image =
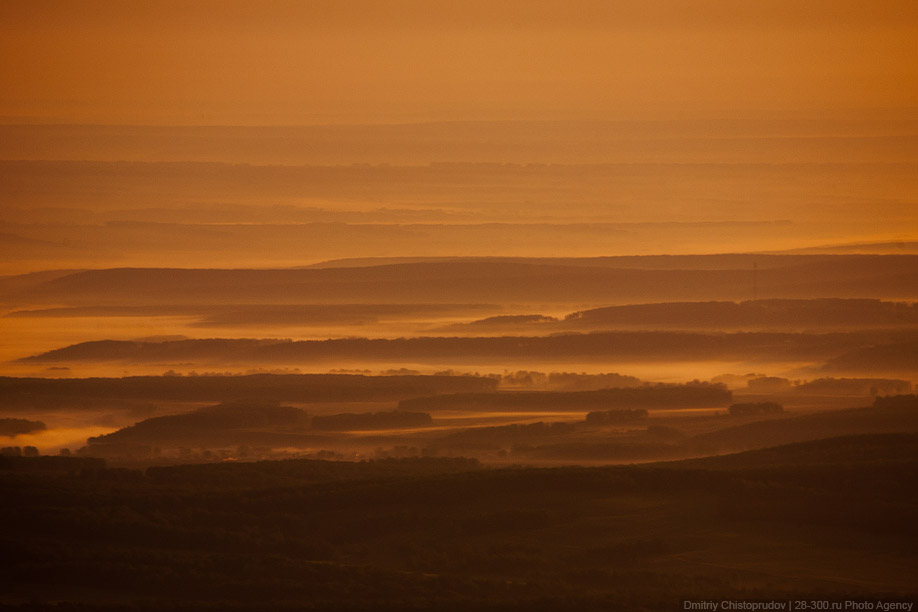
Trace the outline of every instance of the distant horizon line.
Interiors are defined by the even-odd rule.
[[[514,263],[506,260],[523,260],[516,263],[526,264],[528,260],[585,260],[639,258],[663,258],[734,257],[738,256],[755,257],[918,257],[918,253],[911,252],[897,253],[859,253],[805,252],[819,249],[850,248],[897,244],[918,244],[918,238],[912,239],[862,243],[837,243],[775,251],[749,251],[694,253],[672,253],[597,255],[545,256],[533,255],[527,256],[505,255],[436,255],[376,256],[331,258],[293,266],[209,267],[147,266],[128,265],[124,266],[60,268],[44,268],[27,272],[0,274],[0,279],[44,273],[76,273],[123,270],[243,271],[288,271],[320,269],[326,264],[363,261],[369,262],[374,261],[389,262],[364,266],[341,266],[346,267],[373,267],[417,263],[450,263],[454,260],[472,260],[479,263],[490,263],[484,260],[502,260],[506,263]],[[530,265],[542,265],[537,262]]]
[[[286,122],[226,122],[146,121],[142,122],[122,121],[111,122],[46,119],[32,117],[0,116],[0,127],[79,127],[124,128],[250,128],[260,129],[281,128],[388,127],[452,125],[527,124],[651,124],[734,121],[918,121],[918,106],[890,107],[829,109],[818,108],[795,110],[772,110],[754,109],[746,111],[724,111],[724,114],[708,113],[692,116],[596,118],[571,117],[565,118],[514,118],[390,120]]]

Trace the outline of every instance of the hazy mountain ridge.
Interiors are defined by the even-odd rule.
[[[708,326],[719,325],[727,329],[735,325],[782,325],[815,326],[910,325],[918,323],[918,304],[886,302],[880,300],[824,298],[812,300],[782,300],[776,299],[738,302],[670,303],[616,306],[573,313],[564,318],[566,324],[588,325],[592,323],[697,324]]]
[[[412,362],[429,360],[430,364],[451,359],[475,358],[482,363],[521,363],[542,359],[578,359],[600,357],[612,362],[633,360],[756,359],[764,361],[809,360],[822,361],[854,349],[875,344],[882,339],[890,344],[910,332],[884,331],[812,334],[748,332],[730,333],[706,333],[647,331],[619,331],[549,336],[491,337],[421,337],[386,339],[346,338],[315,341],[245,340],[224,339],[167,341],[163,342],[91,341],[20,359],[22,363],[65,363],[69,361],[109,361],[166,363],[193,360],[217,363],[313,363],[340,360]]]
[[[520,257],[498,256],[408,257],[378,257],[334,259],[306,266],[312,268],[373,267],[385,265],[416,263],[515,263],[541,265],[554,265],[622,269],[703,270],[751,269],[754,264],[762,268],[782,268],[800,264],[829,260],[839,255],[822,254],[744,253],[717,253],[713,254],[697,254],[615,255],[592,257]],[[623,228],[632,225],[661,226],[674,225],[670,223],[646,223],[642,224],[620,224]],[[720,224],[702,223],[680,225],[710,226]]]
[[[381,125],[224,126],[0,125],[1,159],[76,159],[161,161],[190,160],[230,162],[293,163],[404,162],[489,159],[530,162],[580,162],[652,160],[697,160],[701,158],[722,161],[765,159],[779,162],[789,158],[850,160],[858,149],[871,160],[877,160],[877,149],[885,150],[887,159],[909,159],[907,148],[899,144],[918,132],[914,119],[821,120],[776,118],[735,120],[591,121],[479,121],[408,123]],[[86,147],[86,139],[92,139],[93,147]]]
[[[319,324],[362,325],[388,320],[465,315],[476,312],[484,313],[504,310],[500,306],[489,304],[300,304],[293,305],[277,304],[208,304],[204,305],[186,304],[87,306],[49,308],[13,311],[3,316],[13,318],[125,317],[186,316],[195,318],[193,325],[201,327],[279,325],[315,325]]]
[[[3,272],[69,267],[185,265],[189,258],[173,255],[181,251],[220,267],[302,266],[332,258],[398,256],[409,254],[519,256],[729,252],[741,250],[768,251],[837,243],[909,240],[898,228],[909,226],[908,210],[917,186],[915,163],[786,163],[764,164],[708,163],[554,165],[550,164],[450,163],[416,165],[268,166],[246,164],[31,161],[0,161],[0,231],[19,237],[19,245],[7,244]],[[837,153],[830,147],[821,162]]]
[[[528,302],[544,300],[560,302],[589,301],[619,303],[626,301],[720,300],[752,297],[755,284],[760,295],[776,298],[824,298],[839,297],[915,299],[918,282],[918,256],[907,255],[788,256],[788,266],[763,268],[754,274],[751,265],[744,269],[633,269],[586,266],[460,260],[436,263],[403,263],[357,268],[284,269],[262,270],[124,268],[77,272],[36,284],[18,292],[8,293],[4,300],[31,303],[38,301],[91,305],[136,303],[141,294],[145,303],[205,303],[222,300],[262,303],[269,299],[278,303],[403,303],[407,301],[465,303],[478,301],[491,303]]]
[[[778,299],[735,302],[674,302],[612,306],[573,312],[561,318],[536,314],[500,314],[481,319],[428,329],[439,334],[460,333],[473,334],[514,333],[545,335],[562,331],[586,331],[632,327],[724,330],[743,329],[782,329],[786,330],[913,327],[918,324],[918,310],[914,303],[885,301],[873,299],[818,298],[811,300]],[[435,319],[439,317],[467,317],[476,313],[505,312],[505,308],[491,304],[200,304],[63,307],[13,311],[3,316],[11,318],[33,318],[185,316],[194,318],[193,326],[202,327],[279,325],[283,326],[322,325],[367,325],[386,321]]]
[[[613,328],[643,327],[650,328],[702,328],[714,330],[753,329],[792,329],[833,328],[842,329],[876,327],[911,327],[918,324],[918,308],[915,303],[862,299],[819,298],[810,300],[773,299],[736,302],[673,302],[612,306],[574,312],[560,318],[535,314],[521,315],[498,315],[465,323],[452,324],[438,329],[443,332],[459,332],[474,333],[494,330],[525,331],[547,334],[568,330],[597,330]]]

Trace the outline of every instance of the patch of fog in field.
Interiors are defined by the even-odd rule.
[[[112,316],[100,317],[10,317],[5,315],[0,320],[3,331],[0,337],[0,373],[20,375],[24,372],[42,370],[38,365],[10,363],[15,360],[82,342],[104,340],[131,340],[148,337],[183,335],[194,318],[183,316],[155,317]],[[67,375],[66,370],[50,370],[42,376],[56,376]],[[63,367],[71,364],[56,364]]]
[[[85,426],[83,427],[50,427],[46,430],[9,437],[0,437],[0,445],[7,446],[36,446],[41,454],[56,454],[63,448],[75,450],[86,445],[88,438],[107,434],[117,430],[117,427]]]
[[[211,374],[240,375],[259,373],[294,374],[359,374],[368,376],[397,374],[426,375],[449,373],[460,375],[500,376],[520,371],[536,371],[546,373],[606,374],[613,373],[636,377],[647,383],[682,383],[694,380],[708,381],[724,375],[735,375],[738,379],[749,375],[812,379],[827,375],[818,370],[818,363],[795,363],[716,361],[645,362],[624,362],[609,360],[562,362],[517,361],[502,363],[472,363],[465,361],[438,360],[435,364],[393,360],[388,362],[347,360],[339,362],[332,361],[276,364],[264,363],[185,362],[147,363],[75,361],[51,364],[4,362],[0,363],[0,375],[53,378],[70,377],[105,377],[177,375],[191,376]],[[733,390],[745,388],[741,383],[728,383]]]
[[[463,316],[452,314],[381,318],[362,322],[277,324],[259,323],[248,325],[201,325],[199,315],[91,316],[10,316],[9,310],[0,316],[0,375],[49,377],[88,376],[158,375],[169,369],[184,373],[205,370],[225,371],[228,367],[238,374],[250,369],[271,368],[264,364],[223,364],[210,367],[206,364],[96,363],[39,364],[33,363],[17,363],[16,360],[80,343],[106,340],[127,341],[136,340],[194,338],[273,338],[297,340],[319,340],[350,337],[381,339],[440,334],[428,333],[430,329],[471,320],[477,316],[497,315],[496,311]],[[306,371],[323,372],[340,366],[336,364],[306,364]],[[380,363],[367,364],[368,369],[380,369]]]

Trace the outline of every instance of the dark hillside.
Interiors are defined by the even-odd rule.
[[[450,610],[675,610],[686,600],[863,599],[909,602],[915,595],[915,555],[918,463],[888,457],[877,462],[792,466],[800,448],[772,449],[775,466],[766,471],[672,466],[487,470],[457,461],[423,460],[361,464],[274,462],[170,467],[141,472],[96,467],[69,474],[0,468],[1,518],[18,526],[1,537],[8,555],[0,582],[0,606],[33,602],[16,610],[46,609],[55,601],[59,609],[126,610]],[[850,451],[877,459],[875,438],[840,442]],[[886,442],[907,457],[915,450],[912,438],[889,438]]]

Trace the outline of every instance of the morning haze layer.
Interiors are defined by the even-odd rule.
[[[0,126],[0,217],[6,274],[53,268],[129,266],[298,266],[334,258],[396,256],[573,256],[764,251],[910,240],[915,231],[916,154],[913,120],[872,118],[848,121],[779,119],[734,121],[496,122],[270,128],[64,126]],[[876,245],[858,252],[889,252]]]

